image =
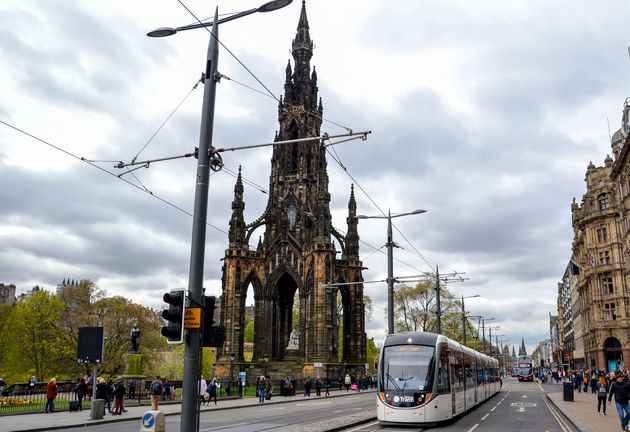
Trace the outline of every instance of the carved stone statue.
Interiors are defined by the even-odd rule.
[[[293,329],[290,335],[289,342],[286,348],[288,350],[298,350],[299,348],[299,332],[297,329]]]
[[[140,328],[139,330],[136,323],[133,329],[132,329],[130,334],[131,346],[129,353],[139,354],[140,353],[139,349],[139,345],[141,333],[141,332]]]

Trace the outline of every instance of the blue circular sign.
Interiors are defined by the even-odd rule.
[[[148,428],[149,428],[153,427],[155,420],[155,418],[153,414],[151,413],[147,413],[143,416],[142,421],[142,423],[143,427]]]

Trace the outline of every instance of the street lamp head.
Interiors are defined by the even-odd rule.
[[[422,209],[418,209],[413,211],[409,214],[418,214],[427,212],[427,210]]]
[[[148,33],[147,32],[147,36],[152,37],[164,37],[173,35],[177,33],[177,29],[169,27],[161,27],[159,28],[154,30]]]
[[[355,218],[358,219],[367,219],[370,217],[366,215],[356,215]]]
[[[292,3],[292,0],[274,0],[264,4],[257,9],[257,12],[270,12],[284,7]]]

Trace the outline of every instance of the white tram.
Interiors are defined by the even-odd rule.
[[[435,423],[448,420],[471,409],[500,391],[499,365],[497,360],[466,347],[444,336],[432,333],[416,332],[389,334],[383,341],[379,362],[377,398],[377,418],[383,424],[418,424]]]

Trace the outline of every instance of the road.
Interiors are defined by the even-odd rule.
[[[351,419],[365,419],[375,413],[375,392],[369,392],[341,398],[306,400],[300,397],[291,398],[292,402],[280,404],[255,405],[230,409],[202,412],[200,419],[200,431],[227,431],[234,432],[265,431],[324,431]],[[519,383],[513,378],[509,378],[504,381],[502,391],[475,409],[465,415],[445,424],[430,428],[432,432],[450,431],[455,432],[518,432],[522,431],[573,432],[572,426],[560,415],[552,404],[546,401],[542,387],[536,383]],[[420,427],[382,427],[376,420],[362,425],[349,427],[347,431],[362,432],[402,432],[424,430]],[[135,432],[139,431],[139,421],[134,421],[88,426],[90,432],[112,431]],[[170,432],[179,431],[180,416],[166,416],[166,430]],[[545,391],[559,391],[561,386],[549,386]],[[87,430],[82,428],[66,429],[72,431]]]
[[[478,407],[465,415],[445,424],[430,428],[431,432],[440,432],[444,431],[455,432],[530,432],[534,431],[549,432],[573,432],[572,428],[550,403],[547,403],[544,399],[542,388],[536,383],[519,383],[515,378],[509,378],[504,381],[502,391]],[[375,422],[371,422],[362,426],[349,429],[358,432],[402,432],[423,430],[423,428],[413,427],[384,427]],[[558,387],[551,387],[551,391],[557,391]]]
[[[322,398],[306,400],[299,396],[291,398],[292,402],[280,404],[260,404],[232,409],[226,409],[206,412],[202,412],[200,419],[200,432],[213,431],[247,432],[256,431],[297,431],[302,426],[311,425],[309,430],[322,430],[328,428],[332,425],[356,416],[363,416],[370,415],[375,409],[375,392],[368,392],[341,398]],[[141,423],[137,420],[126,422],[118,422],[111,424],[94,425],[86,427],[68,428],[67,431],[112,432],[138,432]],[[166,431],[171,432],[176,432],[180,430],[180,415],[166,416]]]

